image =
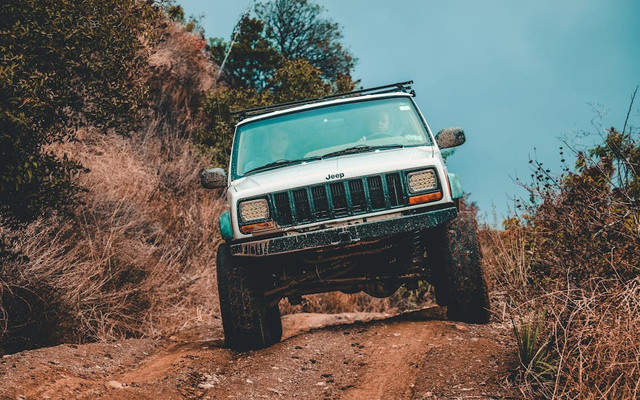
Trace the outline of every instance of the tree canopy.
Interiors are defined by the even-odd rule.
[[[276,0],[269,2],[256,4],[256,13],[260,19],[264,21],[266,37],[271,41],[272,45],[287,60],[304,59],[321,71],[322,78],[330,82],[336,82],[340,76],[350,75],[356,60],[343,46],[341,41],[343,37],[340,25],[322,16],[325,10],[322,6],[308,0]]]
[[[233,88],[251,89],[259,91],[272,88],[269,81],[286,62],[304,60],[320,72],[319,77],[337,91],[350,90],[355,85],[350,76],[357,60],[341,44],[342,35],[340,25],[322,17],[325,9],[309,0],[275,0],[270,2],[257,4],[254,11],[255,17],[245,14],[239,22],[231,42],[218,38],[211,39],[209,47],[213,61],[221,66],[228,52],[228,57],[221,72],[221,80]]]
[[[280,63],[281,57],[264,35],[264,21],[244,15],[239,24],[236,39],[225,65],[222,77],[231,87],[248,89],[261,90],[267,87],[268,81]],[[221,66],[231,44],[219,38],[212,38],[209,42],[209,47],[213,61]]]
[[[157,8],[147,3],[134,0],[60,0],[43,2],[38,0],[5,0],[0,7],[0,56],[2,62],[0,69],[0,214],[26,220],[63,197],[71,188],[69,177],[77,166],[64,157],[59,157],[47,150],[47,145],[71,138],[79,126],[90,124],[105,129],[117,126],[124,133],[133,128],[145,97],[145,90],[141,80],[140,66],[145,62],[144,41],[150,38],[150,22],[155,20]]]

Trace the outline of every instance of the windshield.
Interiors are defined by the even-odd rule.
[[[233,179],[264,170],[271,169],[302,162],[318,160],[323,158],[369,151],[402,147],[431,145],[430,137],[411,99],[404,97],[398,97],[339,104],[282,115],[249,123],[238,127],[235,138],[231,169]]]

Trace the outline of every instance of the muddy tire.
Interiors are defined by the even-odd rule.
[[[482,264],[482,257],[477,237],[477,229],[474,215],[470,212],[459,212],[457,218],[429,232],[427,239],[427,255],[430,261],[432,282],[435,288],[436,301],[441,305],[447,305],[447,316],[451,320],[473,323],[486,323],[490,319],[488,291]]]
[[[282,327],[278,305],[270,306],[264,297],[261,285],[263,281],[258,268],[249,268],[248,261],[235,258],[231,256],[228,245],[223,244],[218,247],[217,262],[217,274],[219,297],[226,346],[235,350],[242,351],[264,348],[280,341],[282,333]]]

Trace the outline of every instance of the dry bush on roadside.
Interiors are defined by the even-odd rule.
[[[149,93],[152,103],[151,130],[155,132],[162,132],[167,130],[182,136],[192,136],[194,132],[203,122],[203,115],[200,107],[205,93],[215,88],[215,78],[217,74],[217,66],[211,63],[204,51],[206,44],[205,40],[198,34],[188,32],[178,23],[166,21],[158,42],[150,51],[149,60],[149,75],[146,79],[149,84]]]
[[[485,259],[491,270],[494,283],[494,305],[498,304],[498,318],[507,321],[512,318],[520,342],[519,353],[531,344],[531,353],[537,355],[543,363],[538,364],[522,359],[522,369],[519,377],[520,387],[525,397],[564,398],[637,398],[640,387],[640,277],[629,279],[591,277],[570,288],[558,289],[540,286],[540,272],[532,261],[537,248],[530,243],[536,241],[524,227],[512,227],[503,231],[483,230],[482,237]],[[533,325],[526,315],[537,315],[540,320],[543,312],[545,317],[538,322],[538,339],[532,343],[524,332]],[[549,364],[554,367],[551,374],[548,368]],[[574,281],[574,277],[569,276],[569,280]]]
[[[204,42],[201,37],[187,32],[177,24],[167,21],[160,29],[160,40],[149,51],[148,75],[142,78],[148,83],[151,103],[146,127],[126,138],[113,134],[105,135],[90,129],[78,132],[77,141],[54,146],[49,150],[78,162],[90,172],[79,175],[78,182],[84,191],[80,196],[81,202],[69,215],[59,213],[38,220],[17,231],[0,226],[0,350],[11,351],[51,344],[64,340],[78,341],[164,334],[195,323],[212,320],[218,308],[215,292],[215,248],[219,235],[216,218],[223,208],[222,202],[199,186],[198,171],[207,164],[187,139],[201,124],[198,113],[201,93],[214,87],[214,67],[203,52]]]
[[[521,390],[526,397],[561,398],[637,398],[640,391],[640,253],[640,205],[633,186],[638,180],[638,171],[628,158],[612,158],[615,149],[598,148],[588,154],[578,153],[576,171],[556,177],[534,161],[534,184],[526,186],[534,200],[519,216],[506,220],[504,231],[484,229],[481,235],[486,260],[491,267],[493,278],[503,301],[503,316],[513,315],[520,353],[544,354],[542,366],[554,366],[552,374],[547,368],[533,368],[528,358],[523,358],[519,379]],[[532,313],[546,316],[536,329],[536,341],[527,340],[527,319],[522,317]],[[630,135],[623,136],[626,143],[615,142],[631,154],[640,148]],[[614,142],[610,137],[621,138],[617,131],[610,128],[606,143]],[[526,350],[527,343],[534,347]]]
[[[481,226],[478,235],[483,255],[484,264],[487,272],[487,279],[491,289],[490,293],[495,316],[501,321],[509,321],[509,315],[508,310],[515,304],[521,304],[531,298],[531,286],[529,282],[530,264],[530,257],[534,251],[523,230],[516,226],[508,226],[502,231],[485,226]]]
[[[5,318],[11,340],[22,334],[25,346],[45,344],[61,339],[78,341],[96,339],[102,340],[145,335],[154,336],[169,332],[202,319],[212,320],[217,310],[217,302],[212,293],[215,287],[215,249],[219,234],[216,221],[223,204],[199,186],[198,172],[203,165],[189,143],[176,137],[141,137],[125,138],[87,133],[80,141],[64,148],[91,171],[81,177],[81,185],[87,190],[72,217],[54,216],[34,222],[18,235],[12,245],[14,252],[21,256],[4,266],[1,279],[5,284],[5,295],[14,294],[33,305],[42,304],[46,312],[33,311],[30,320]],[[43,317],[49,324],[41,329],[37,326]],[[24,293],[28,293],[42,301],[27,300]]]
[[[591,290],[577,290],[571,293],[555,293],[555,306],[552,322],[552,337],[556,347],[558,370],[558,375],[553,385],[547,388],[547,393],[556,398],[575,398],[592,399],[599,398],[622,399],[636,399],[640,394],[640,277],[622,284],[603,281],[595,279]]]

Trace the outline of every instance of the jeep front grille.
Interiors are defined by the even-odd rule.
[[[404,181],[404,175],[397,172],[387,174],[371,176],[334,182],[313,186],[294,189],[270,195],[271,201],[275,208],[274,217],[277,224],[282,227],[327,220],[398,207],[406,205],[407,199],[406,185]]]
[[[349,190],[351,195],[352,207],[354,213],[366,211],[367,207],[366,197],[365,195],[363,181],[362,179],[349,180]]]

